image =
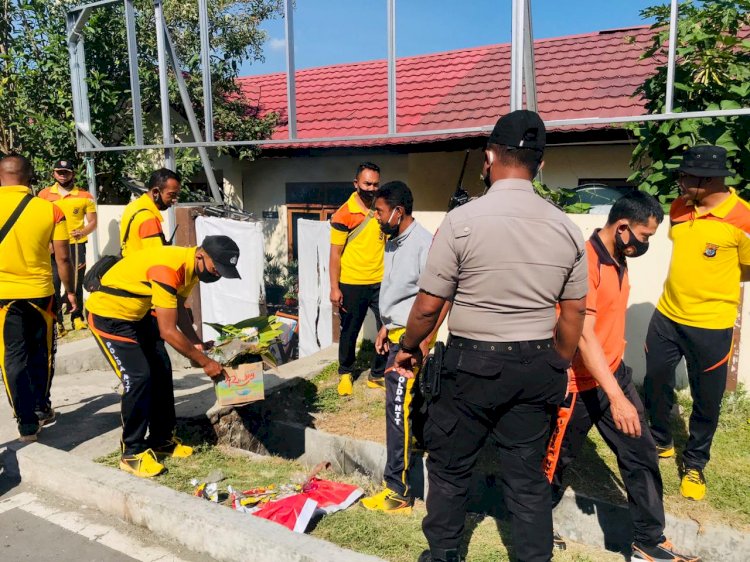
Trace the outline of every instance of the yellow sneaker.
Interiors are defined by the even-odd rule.
[[[187,458],[193,454],[193,448],[187,445],[183,445],[181,440],[173,435],[170,442],[162,446],[152,448],[157,457]]]
[[[58,338],[62,338],[66,336],[68,332],[63,323],[59,322],[58,324],[57,322],[57,336]]]
[[[85,330],[88,329],[88,328],[83,319],[79,318],[75,318],[73,321],[73,329],[77,331]]]
[[[122,455],[119,466],[120,469],[142,478],[149,478],[157,476],[167,469],[160,463],[159,463],[153,450],[149,449],[136,455]]]
[[[340,380],[337,388],[339,396],[347,396],[352,394],[353,390],[353,378],[351,374],[345,374],[340,376]]]
[[[657,454],[659,459],[667,459],[671,458],[675,456],[675,449],[673,445],[663,446],[657,445],[656,448]]]
[[[366,509],[376,511],[382,511],[388,513],[411,514],[414,498],[403,496],[392,490],[386,487],[383,491],[375,495],[362,499],[361,503]]]
[[[377,377],[369,374],[367,379],[366,384],[368,388],[385,390],[385,376],[381,376]]]
[[[683,497],[697,501],[699,501],[703,499],[706,493],[706,485],[704,476],[701,469],[689,468],[685,468],[684,471],[680,486],[680,492]]]

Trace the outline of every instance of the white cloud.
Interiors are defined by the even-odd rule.
[[[270,50],[277,51],[284,50],[286,47],[286,40],[282,38],[271,38],[268,42],[268,46]]]

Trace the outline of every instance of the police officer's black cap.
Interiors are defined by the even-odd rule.
[[[546,129],[544,123],[537,113],[527,110],[516,110],[499,118],[489,138],[488,143],[502,145],[510,147],[532,149],[540,152],[544,151],[546,140]]]
[[[698,177],[725,177],[733,175],[727,168],[727,152],[723,147],[707,145],[699,145],[690,148],[685,151],[682,161],[678,169],[679,172]]]
[[[56,162],[54,166],[54,170],[62,170],[75,171],[75,165],[73,161],[64,159]]]
[[[212,260],[216,269],[223,278],[237,279],[241,277],[236,267],[239,258],[240,250],[236,243],[229,237],[222,235],[213,235],[204,237],[201,247]]]

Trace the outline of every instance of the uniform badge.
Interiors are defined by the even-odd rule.
[[[704,256],[708,258],[712,258],[716,256],[718,248],[718,245],[707,243],[704,252]]]
[[[78,215],[80,211],[80,209],[76,208],[72,210],[74,215]]]

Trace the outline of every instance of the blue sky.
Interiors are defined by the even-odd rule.
[[[295,40],[295,63],[298,69],[335,64],[387,58],[387,17],[385,0],[297,0],[294,14]],[[409,56],[505,42],[510,40],[511,0],[397,0],[396,29],[397,56]],[[640,17],[640,10],[668,0],[532,0],[534,38],[545,38],[646,24]],[[259,74],[285,71],[284,19],[265,22],[262,27],[270,34],[264,47],[265,63],[246,63],[242,68],[240,75]]]

